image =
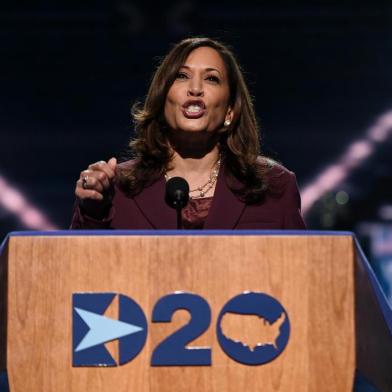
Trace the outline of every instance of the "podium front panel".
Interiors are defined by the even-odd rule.
[[[12,391],[188,391],[352,391],[355,364],[354,287],[353,240],[348,236],[177,235],[135,235],[73,236],[11,236],[8,246],[8,302],[7,367]],[[88,316],[94,309],[87,306],[76,316],[76,298],[81,305],[100,293],[112,300],[100,315],[112,320],[127,320],[126,309],[132,309],[132,301],[139,305],[146,318],[147,330],[128,335],[145,333],[146,341],[139,353],[127,362],[127,350],[132,350],[132,339],[119,338],[107,343],[97,344],[96,348],[109,354],[114,362],[114,366],[91,366],[75,365],[75,361],[84,361],[83,350],[75,352],[75,345],[82,343],[73,341],[75,322],[87,333],[90,327]],[[193,351],[211,349],[211,365],[202,364],[209,355],[190,354],[191,361],[200,356],[200,365],[169,365],[171,351],[179,350],[177,343],[161,343],[186,324],[199,325],[207,312],[207,306],[211,311],[211,319],[195,339],[182,348],[197,347]],[[170,321],[153,323],[152,318],[162,319],[157,303],[169,304],[180,298],[184,305],[174,305]],[[266,317],[261,317],[257,309],[253,312],[245,302],[250,299],[265,305]],[[151,366],[153,356],[160,365]],[[288,336],[286,340],[281,336],[283,329]],[[165,354],[159,350],[163,347],[170,352]]]

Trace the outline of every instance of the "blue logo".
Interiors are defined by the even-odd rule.
[[[77,293],[73,295],[73,366],[117,366],[116,362],[105,347],[105,343],[119,339],[119,365],[122,365],[132,360],[142,349],[145,343],[147,335],[147,323],[146,318],[141,308],[135,301],[128,297],[120,294],[119,297],[119,320],[114,320],[103,315],[116,296],[118,294],[112,293]]]
[[[236,361],[248,365],[260,365],[272,361],[283,352],[288,342],[290,333],[290,324],[288,314],[281,304],[275,298],[263,293],[247,292],[234,297],[225,304],[219,315],[216,328],[218,340],[221,347],[226,354]]]

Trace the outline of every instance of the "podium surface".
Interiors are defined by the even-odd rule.
[[[392,390],[392,314],[370,268],[352,234],[307,232],[185,232],[66,231],[46,233],[12,233],[2,248],[0,269],[1,291],[0,369],[7,369],[11,391],[240,391],[352,391],[355,368],[359,368],[381,391]]]

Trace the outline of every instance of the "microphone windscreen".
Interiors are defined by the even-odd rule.
[[[166,183],[165,200],[167,204],[171,207],[176,209],[185,207],[189,200],[189,186],[187,182],[184,178],[180,177],[174,177],[169,179]]]

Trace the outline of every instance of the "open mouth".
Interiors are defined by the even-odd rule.
[[[186,102],[185,102],[183,106],[182,105],[182,110],[185,117],[188,118],[194,119],[199,118],[203,116],[206,110],[206,108],[204,102],[200,100],[190,100]]]

